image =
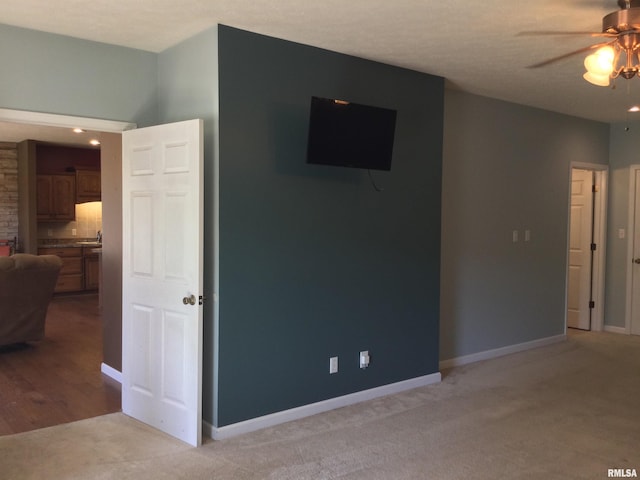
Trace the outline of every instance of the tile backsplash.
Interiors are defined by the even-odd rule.
[[[86,202],[88,203],[76,204],[76,220],[68,223],[50,222],[38,222],[38,239],[57,238],[71,238],[75,237],[92,239],[96,238],[97,232],[102,230],[102,202]]]

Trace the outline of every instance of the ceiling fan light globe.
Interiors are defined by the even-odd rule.
[[[603,75],[610,75],[613,71],[613,59],[609,59],[605,56],[601,56],[597,54],[593,54],[586,57],[584,61],[584,66],[588,72],[598,76]]]
[[[615,49],[611,46],[607,45],[598,49],[594,54],[602,61],[608,63],[613,63],[615,55]]]
[[[609,86],[610,82],[610,78],[609,75],[605,75],[595,74],[591,72],[586,72],[582,77],[588,82],[598,86]]]
[[[610,75],[613,71],[613,63],[612,59],[610,60],[605,56],[600,56],[596,54],[592,54],[585,58],[584,65],[587,71],[597,75]]]

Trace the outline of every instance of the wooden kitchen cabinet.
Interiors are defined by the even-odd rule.
[[[42,247],[38,248],[38,255],[56,255],[60,257],[63,263],[54,292],[56,293],[65,292],[81,292],[87,290],[98,290],[100,282],[100,254],[94,252],[96,247],[53,247]]]
[[[76,169],[76,203],[92,202],[101,200],[101,172],[98,170],[88,170]]]
[[[62,221],[67,222],[75,220],[76,179],[75,174],[41,174],[37,175],[36,194],[36,208],[38,221]]]
[[[91,249],[85,248],[83,257],[84,261],[84,276],[85,282],[84,286],[85,290],[96,290],[99,288],[100,280],[100,258],[98,253],[91,253]]]
[[[58,278],[54,292],[67,292],[80,291],[84,289],[84,280],[83,249],[80,247],[58,248],[52,247],[38,248],[38,255],[56,255],[60,257],[63,263]]]

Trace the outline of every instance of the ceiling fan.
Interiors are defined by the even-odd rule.
[[[550,31],[522,32],[526,35],[589,35],[593,37],[600,37],[607,40],[528,66],[531,68],[537,68],[545,66],[584,52],[595,51],[587,56],[584,63],[587,71],[583,76],[588,82],[601,86],[608,86],[611,80],[620,77],[630,79],[637,75],[640,77],[640,0],[618,0],[617,3],[620,9],[604,16],[602,20],[602,32],[567,32]]]

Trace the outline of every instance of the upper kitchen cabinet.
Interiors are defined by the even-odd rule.
[[[95,174],[98,174],[97,181],[99,187],[99,173],[101,168],[100,155],[100,149],[83,147],[36,143],[36,169],[38,174],[73,173],[77,171],[84,171],[88,172],[90,176],[79,185],[93,188],[92,186],[96,180]]]
[[[76,176],[72,174],[38,174],[36,178],[36,208],[38,221],[68,222],[75,220]]]
[[[19,237],[22,241],[22,252],[35,254],[37,252],[39,236],[39,225],[50,222],[65,223],[76,221],[76,203],[100,200],[101,192],[96,187],[100,185],[101,153],[99,148],[94,148],[46,143],[35,140],[24,140],[18,144],[18,158],[19,200],[18,205],[19,227]],[[90,177],[81,178],[79,193],[77,187],[78,171],[90,171]]]
[[[101,200],[100,152],[98,149],[36,143],[35,157],[37,178],[36,197],[37,221],[75,221],[75,204]]]
[[[101,200],[101,174],[99,170],[76,169],[76,203],[92,202]]]

